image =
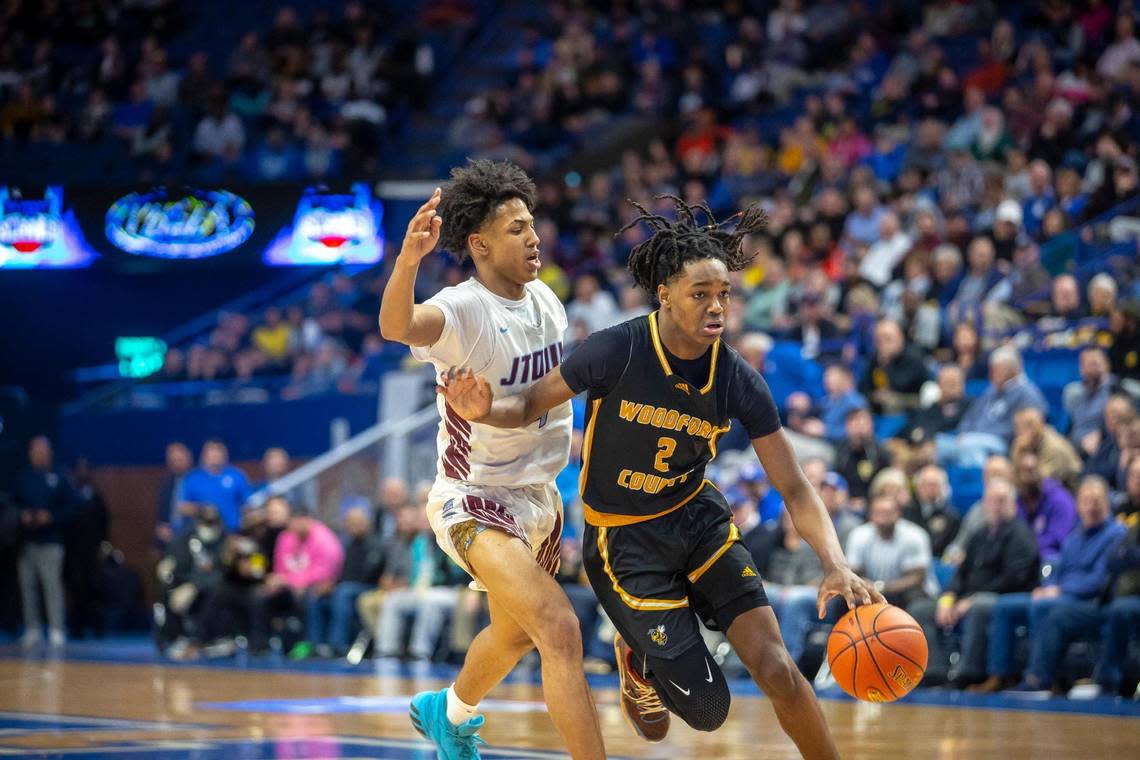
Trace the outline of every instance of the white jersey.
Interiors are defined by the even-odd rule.
[[[425,303],[438,307],[444,313],[444,327],[435,345],[412,348],[413,357],[433,364],[439,377],[452,368],[466,367],[486,377],[496,398],[520,393],[560,363],[562,358],[564,334],[568,324],[564,307],[548,286],[538,280],[525,284],[525,295],[519,302],[501,298],[473,278],[453,287],[445,288]],[[457,481],[486,486],[521,486],[552,482],[567,463],[572,429],[572,413],[569,401],[524,428],[508,429],[468,422],[448,407],[443,396],[436,396],[441,419],[437,438],[438,474]]]

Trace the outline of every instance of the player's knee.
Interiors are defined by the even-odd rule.
[[[771,699],[778,701],[794,697],[798,691],[802,677],[784,645],[770,645],[742,655],[742,660],[763,692]]]
[[[723,725],[727,718],[731,702],[731,696],[726,684],[721,678],[717,683],[707,689],[702,690],[699,698],[695,693],[690,704],[680,714],[683,720],[694,730],[709,732],[715,731]]]
[[[569,604],[545,609],[536,622],[536,631],[535,642],[541,654],[547,658],[580,658],[582,654],[582,643],[579,622]]]

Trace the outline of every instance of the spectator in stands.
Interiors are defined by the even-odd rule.
[[[765,580],[765,590],[779,622],[782,637],[793,661],[798,662],[803,654],[810,628],[818,619],[817,604],[818,590],[823,574],[818,558],[796,531],[788,513],[784,512],[775,523],[760,528],[761,534],[755,538],[750,549],[759,573]]]
[[[954,363],[961,368],[965,381],[988,379],[988,367],[977,329],[972,322],[961,322],[956,325],[953,332],[952,344]]]
[[[1088,455],[1084,470],[1085,474],[1097,474],[1112,483],[1116,482],[1121,459],[1123,438],[1129,426],[1136,417],[1135,407],[1130,397],[1123,394],[1118,394],[1109,398],[1105,405],[1103,425],[1096,436],[1091,436],[1086,443],[1097,445],[1084,449]]]
[[[570,324],[581,323],[585,324],[589,334],[616,324],[618,316],[618,306],[612,294],[602,289],[596,275],[592,274],[583,274],[576,278],[574,286],[574,298],[567,307],[567,319]]]
[[[180,512],[184,505],[182,490],[187,476],[194,465],[192,454],[182,442],[172,442],[167,445],[165,453],[166,470],[159,488],[159,497],[156,509],[156,521],[155,536],[160,549],[164,549],[174,536],[181,531],[188,516]]]
[[[199,466],[187,474],[182,489],[182,502],[178,510],[184,514],[193,514],[195,509],[210,503],[217,507],[222,517],[223,523],[228,531],[237,531],[241,518],[241,508],[250,496],[251,490],[247,479],[243,472],[229,463],[228,449],[220,440],[212,439],[204,444],[200,455]]]
[[[1022,452],[1032,452],[1037,456],[1042,474],[1067,486],[1074,485],[1081,471],[1082,463],[1076,451],[1069,442],[1050,425],[1046,424],[1042,410],[1035,407],[1024,407],[1014,414],[1014,427],[1015,435],[1010,454],[1013,460],[1017,461]]]
[[[363,508],[353,508],[345,516],[346,537],[343,550],[344,561],[337,583],[328,594],[308,594],[306,608],[306,637],[321,657],[342,656],[347,653],[357,628],[356,602],[359,595],[376,586],[383,558],[379,539],[371,532],[372,523],[371,516]]]
[[[292,509],[286,497],[279,495],[269,497],[263,506],[247,510],[243,515],[242,532],[257,541],[259,550],[267,560],[270,570],[275,553],[277,541],[288,526],[292,517]]]
[[[458,591],[452,582],[459,579],[454,566],[436,546],[427,523],[426,513],[421,506],[404,506],[397,515],[397,532],[386,548],[384,572],[380,582],[385,590],[376,627],[377,655],[382,658],[395,658],[401,655],[405,619],[409,616],[413,618],[408,654],[411,659],[423,662],[429,661],[436,649],[446,616],[456,603]]]
[[[289,454],[283,447],[270,447],[263,452],[262,463],[262,480],[252,486],[254,491],[261,491],[277,480],[285,476],[291,470],[291,464]]]
[[[204,601],[200,617],[199,639],[195,642],[207,656],[226,656],[236,651],[236,640],[239,636],[248,638],[253,632],[254,610],[271,561],[261,550],[259,542],[248,535],[231,534],[224,540],[220,556],[221,580]]]
[[[906,470],[913,471],[912,461],[933,460],[933,444],[936,436],[954,431],[959,425],[966,409],[965,386],[962,369],[954,364],[947,364],[940,369],[937,376],[939,399],[928,406],[916,410],[909,417],[905,425],[898,434],[887,442],[888,449],[892,451],[896,462]]]
[[[1024,373],[1019,353],[1011,346],[1002,346],[991,353],[989,361],[990,387],[970,404],[955,433],[941,435],[936,439],[939,460],[944,463],[957,463],[964,466],[979,466],[990,453],[1005,453],[1013,436],[1012,416],[1021,408],[1032,406],[1045,410],[1047,405],[1040,391]]]
[[[808,359],[837,359],[841,353],[840,343],[842,335],[836,323],[825,315],[825,300],[822,294],[813,290],[802,293],[796,314],[796,323],[787,337],[801,346],[801,354]]]
[[[374,522],[374,531],[385,540],[396,532],[396,517],[400,509],[410,504],[410,496],[407,482],[402,478],[395,476],[389,476],[382,479],[378,492],[378,497],[373,509]]]
[[[880,226],[883,215],[888,212],[880,205],[874,188],[865,184],[856,187],[852,194],[852,210],[848,215],[844,224],[843,233],[844,241],[850,246],[861,244],[869,246],[880,240]]]
[[[730,508],[733,522],[740,534],[741,543],[754,554],[761,548],[767,527],[762,524],[757,510],[755,501],[740,488],[736,487],[729,487],[724,490],[725,498]]]
[[[1066,385],[1063,392],[1063,405],[1072,422],[1069,432],[1069,440],[1085,452],[1095,449],[1089,436],[1098,436],[1104,417],[1104,408],[1116,385],[1115,378],[1111,375],[1107,355],[1101,347],[1089,346],[1081,350],[1079,357],[1080,380]]]
[[[960,630],[962,634],[960,665],[952,685],[961,688],[985,681],[988,633],[992,612],[1000,594],[1029,591],[1037,583],[1038,560],[1035,540],[1031,530],[1017,515],[1017,507],[1012,482],[996,475],[986,482],[982,505],[974,510],[983,516],[983,527],[968,538],[962,560],[943,593],[937,600],[923,599],[909,606],[908,610],[923,627],[929,647],[927,679],[933,684],[945,682],[951,664],[941,632],[945,630]]]
[[[1068,274],[1062,274],[1053,279],[1051,294],[1051,310],[1047,321],[1064,323],[1086,317],[1087,313],[1081,302],[1079,286],[1075,277]]]
[[[850,368],[843,364],[832,364],[825,369],[823,378],[826,395],[820,402],[820,419],[824,426],[825,437],[834,444],[840,443],[846,434],[846,418],[850,411],[869,407],[867,401],[854,387],[854,379]]]
[[[1140,521],[1133,521],[1107,558],[1110,580],[1107,605],[1099,605],[1093,601],[1065,601],[1059,604],[1041,624],[1034,646],[1035,657],[1026,676],[1027,685],[1045,689],[1055,683],[1057,666],[1069,643],[1078,638],[1095,640],[1099,638],[1103,644],[1092,682],[1077,683],[1069,693],[1070,698],[1094,698],[1100,696],[1118,696],[1124,679],[1124,668],[1129,655],[1130,642],[1140,634]]]
[[[851,502],[853,507],[860,511],[864,507],[870,483],[877,473],[889,463],[887,452],[880,448],[875,440],[872,417],[868,409],[854,409],[849,412],[846,419],[846,438],[837,449],[835,470],[844,477],[850,487]]]
[[[208,161],[221,161],[227,164],[235,164],[239,158],[245,143],[245,131],[240,119],[234,113],[227,111],[225,100],[219,95],[214,96],[210,103],[207,115],[197,125],[194,132],[193,145],[195,153],[201,158]]]
[[[764,524],[776,521],[785,509],[782,497],[778,491],[772,487],[765,471],[758,462],[750,461],[743,466],[738,474],[738,486],[747,498],[755,505],[760,522]]]
[[[1119,518],[1126,523],[1132,523],[1140,520],[1140,457],[1134,457],[1129,463],[1124,474],[1124,488],[1119,500],[1115,506],[1115,510]]]
[[[20,643],[27,649],[40,645],[43,640],[43,622],[40,603],[41,587],[47,615],[49,645],[54,649],[65,645],[65,598],[63,585],[64,529],[73,512],[75,498],[66,475],[54,465],[54,451],[50,440],[45,436],[35,436],[28,445],[28,465],[17,477],[13,501],[20,514],[22,545],[19,552],[18,571],[23,609],[24,633]]]
[[[344,551],[338,538],[325,524],[307,514],[294,512],[291,517],[287,529],[280,534],[275,546],[271,574],[267,576],[253,607],[253,628],[250,647],[256,651],[268,643],[271,620],[278,615],[290,616],[299,612],[309,599],[326,595],[332,590],[340,574],[344,558]],[[300,657],[307,653],[303,646],[290,654]]]
[[[1077,523],[1076,505],[1072,496],[1059,481],[1044,476],[1038,456],[1030,450],[1021,452],[1014,460],[1015,476],[1017,489],[1019,514],[1033,528],[1038,544],[1038,550],[1044,563],[1052,562],[1060,551],[1064,541]]]
[[[251,338],[251,344],[259,353],[262,366],[275,367],[283,367],[294,347],[295,338],[292,327],[282,317],[281,308],[271,307],[264,312],[263,322],[252,331]]]
[[[820,496],[831,518],[841,545],[845,547],[851,531],[863,522],[862,518],[850,508],[848,498],[848,487],[845,478],[837,472],[829,471],[825,475],[819,489]]]
[[[948,317],[951,322],[976,321],[975,315],[983,303],[1001,302],[1008,299],[1010,290],[1006,277],[995,261],[996,254],[993,242],[988,237],[978,236],[971,241],[967,250],[968,269],[957,287],[954,299],[948,306]]]
[[[867,253],[859,264],[860,274],[868,281],[878,288],[883,288],[891,281],[894,270],[901,265],[903,259],[910,251],[913,242],[908,234],[903,230],[898,216],[893,211],[886,211],[880,218],[878,239],[869,246]]]
[[[208,601],[222,581],[221,555],[225,532],[217,507],[207,505],[196,512],[192,529],[182,532],[171,542],[168,554],[159,563],[158,574],[164,588],[165,617],[161,630],[161,638],[172,642],[167,654],[174,659],[182,659],[194,656],[197,652],[192,642],[202,640],[205,621],[202,616],[204,611],[211,608]]]
[[[70,611],[67,616],[71,638],[83,638],[89,629],[101,639],[104,631],[101,596],[104,591],[100,582],[103,545],[110,537],[110,516],[104,498],[95,483],[93,470],[88,460],[80,457],[69,472],[75,500],[74,508],[64,530],[65,538],[64,575],[66,593],[70,600]]]
[[[874,410],[881,413],[891,413],[918,407],[918,393],[928,376],[926,368],[918,351],[907,345],[903,332],[898,323],[888,320],[882,320],[876,325],[874,335],[875,350],[868,363],[868,367],[859,386],[859,391],[869,399]]]
[[[1102,272],[1090,278],[1087,288],[1088,308],[1090,317],[1108,318],[1116,307],[1118,288],[1115,281],[1111,275]]]
[[[1109,579],[1108,562],[1125,531],[1124,525],[1112,520],[1107,483],[1099,476],[1089,476],[1082,480],[1078,493],[1078,507],[1080,526],[1066,537],[1051,571],[1031,594],[1018,593],[1002,595],[994,609],[991,627],[988,669],[990,677],[980,690],[991,690],[1010,683],[1018,676],[1013,654],[1015,626],[1028,623],[1031,646],[1030,662],[1023,682],[1016,691],[1034,691],[1050,687],[1061,652],[1044,650],[1039,634],[1044,620],[1062,603],[1077,601],[1093,602],[1103,592]]]
[[[944,553],[942,558],[945,563],[954,566],[960,565],[964,557],[965,550],[970,540],[985,524],[981,499],[970,506],[966,511],[957,534]],[[996,479],[1005,480],[1012,484],[1014,480],[1014,472],[1012,462],[1003,455],[990,455],[982,468],[982,484],[983,494],[989,483]]]
[[[848,538],[845,554],[856,573],[874,582],[875,587],[893,604],[904,606],[930,595],[933,590],[932,561],[929,538],[921,528],[901,518],[901,507],[894,496],[883,494],[872,498],[868,512],[868,522],[853,529]]]
[[[961,522],[958,511],[950,502],[950,485],[946,471],[935,465],[927,465],[918,471],[914,478],[914,498],[903,511],[903,518],[925,529],[930,539],[932,555],[940,558],[958,532]]]

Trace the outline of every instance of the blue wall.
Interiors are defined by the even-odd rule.
[[[59,439],[57,443],[61,461],[68,462],[79,456],[86,456],[97,466],[132,466],[162,464],[166,444],[175,440],[185,442],[196,455],[205,440],[216,437],[227,443],[232,460],[257,460],[268,446],[282,446],[293,456],[306,459],[323,453],[329,449],[329,424],[340,416],[349,421],[351,435],[376,423],[377,399],[373,394],[356,396],[332,394],[290,401],[259,404],[212,406],[190,409],[93,412],[62,416],[59,422]]]

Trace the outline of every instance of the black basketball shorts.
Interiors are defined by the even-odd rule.
[[[673,659],[701,640],[697,617],[711,628],[725,631],[737,616],[751,609],[769,604],[753,558],[741,541],[726,501],[715,487],[706,482],[701,491],[685,505],[663,516],[635,524],[610,528],[587,525],[583,537],[583,564],[596,595],[620,634],[635,651],[657,657]]]

